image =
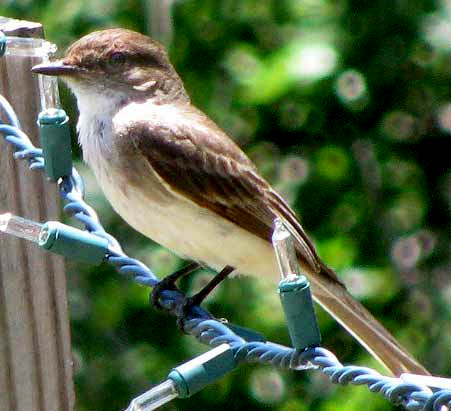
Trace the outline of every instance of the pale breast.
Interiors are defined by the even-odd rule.
[[[126,185],[116,171],[110,170],[106,164],[103,171],[96,175],[106,196],[114,208],[125,221],[138,231],[171,250],[180,256],[198,261],[218,270],[227,265],[231,265],[237,268],[241,273],[257,275],[277,275],[272,249],[268,243],[236,226],[206,209],[202,208],[188,200],[180,198],[178,194],[170,193],[170,201],[161,202],[150,192],[134,185]],[[158,188],[154,188],[153,192],[166,190],[163,185]]]
[[[114,151],[114,139],[113,130],[117,125],[102,124],[102,119],[98,119],[97,126],[81,124],[79,131],[85,159],[89,164],[108,200],[119,215],[129,224],[138,231],[183,257],[199,261],[219,271],[226,265],[234,266],[240,273],[277,278],[278,273],[272,248],[269,243],[250,233],[205,208],[199,206],[175,192],[161,179],[144,158],[130,157],[126,162],[123,157],[118,160],[118,153]],[[102,135],[94,135],[100,131]]]

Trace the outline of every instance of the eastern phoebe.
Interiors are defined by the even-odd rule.
[[[33,72],[62,77],[76,96],[79,112],[77,127],[84,160],[89,164],[105,194],[115,210],[135,229],[181,256],[220,270],[225,266],[233,266],[237,272],[277,281],[278,271],[271,240],[274,219],[280,216],[295,237],[300,265],[312,284],[314,298],[372,354],[396,375],[406,372],[427,374],[426,370],[403,349],[383,326],[358,302],[351,296],[333,271],[323,263],[294,213],[287,204],[258,173],[254,165],[233,141],[205,114],[192,105],[182,82],[169,60],[165,49],[157,42],[139,33],[123,29],[110,29],[91,33],[72,44],[62,60],[35,66]]]

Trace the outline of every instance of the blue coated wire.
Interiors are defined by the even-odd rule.
[[[269,342],[247,341],[232,331],[226,324],[213,319],[212,314],[197,305],[190,313],[191,318],[184,323],[184,330],[194,336],[202,343],[215,346],[225,343],[231,344],[237,362],[259,362],[283,368],[295,369],[317,368],[327,375],[333,383],[340,384],[366,385],[370,391],[382,394],[392,403],[402,405],[410,411],[441,411],[443,406],[451,408],[451,390],[440,390],[434,393],[426,386],[408,383],[398,378],[386,377],[369,368],[354,366],[345,366],[338,361],[334,354],[322,347],[313,347],[302,351]],[[64,211],[84,224],[87,231],[107,239],[109,243],[109,247],[106,261],[115,267],[119,273],[132,278],[141,285],[153,287],[160,281],[145,264],[126,255],[117,240],[105,231],[94,209],[83,200],[84,188],[82,179],[74,167],[71,176],[63,178],[58,182],[59,192],[65,203]],[[42,150],[35,147],[24,132],[20,130],[20,124],[14,111],[4,97],[0,95],[0,107],[4,112],[10,125],[0,122],[0,133],[4,135],[5,139],[15,147],[14,158],[27,160],[30,168],[42,170],[44,165]],[[178,314],[186,296],[178,290],[164,290],[161,295],[161,303],[164,309],[173,314]]]

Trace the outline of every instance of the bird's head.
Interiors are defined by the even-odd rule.
[[[68,84],[78,98],[82,95],[114,95],[124,98],[141,99],[155,98],[157,102],[173,101],[180,98],[187,99],[183,84],[170,62],[166,51],[162,45],[146,36],[130,30],[117,28],[93,32],[74,42],[68,49],[63,59],[48,63],[40,64],[32,68],[33,72],[41,74],[59,76]]]

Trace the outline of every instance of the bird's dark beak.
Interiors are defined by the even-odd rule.
[[[33,66],[31,70],[34,73],[46,75],[57,76],[70,76],[81,72],[82,70],[77,66],[66,64],[61,60],[56,61],[43,63]]]

